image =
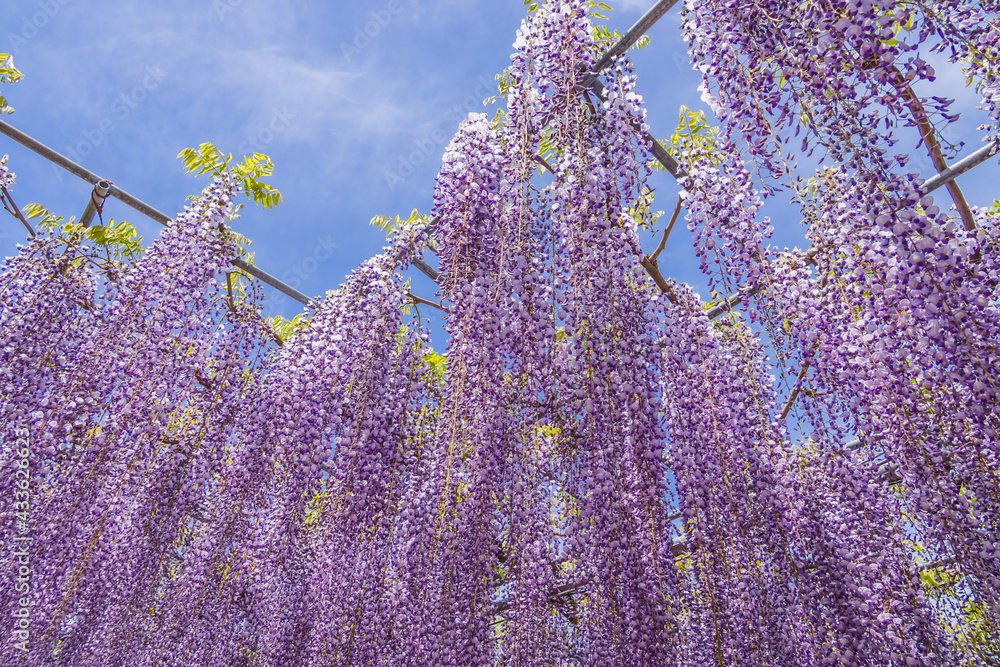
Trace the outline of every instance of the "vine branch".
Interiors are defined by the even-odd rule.
[[[407,295],[413,303],[427,305],[448,314],[452,312],[441,304],[423,298],[413,294],[412,292],[407,292]]]
[[[535,159],[551,174],[555,177],[556,173],[549,163],[545,159],[545,158],[540,155],[535,154]]]
[[[682,197],[678,196],[677,203],[670,219],[664,231],[660,241],[656,249],[650,257],[651,261],[655,263],[660,253],[664,250],[669,237],[682,209],[682,205],[683,201]]]
[[[24,216],[13,200],[12,197],[6,187],[0,187],[2,191],[2,195],[0,199],[3,203],[4,209],[21,221],[26,228],[29,234],[32,238],[36,238],[36,233],[33,228]]]
[[[785,419],[791,410],[795,401],[801,390],[803,380],[810,367],[811,360],[807,359],[803,364],[799,372],[791,392],[780,415],[780,419]]]
[[[897,68],[893,67],[894,79],[893,83],[902,96],[914,119],[923,140],[926,145],[936,171],[940,173],[947,169],[947,163],[944,158],[940,143],[937,138],[926,111],[920,99],[908,84]],[[975,231],[976,225],[971,210],[957,182],[953,180],[945,184],[963,221],[964,226],[967,231]]]

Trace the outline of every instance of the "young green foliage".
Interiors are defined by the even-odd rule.
[[[0,53],[0,84],[11,84],[16,82],[23,78],[22,73],[14,67],[12,55],[5,53]],[[10,106],[4,96],[0,94],[0,115],[13,112],[14,108]]]
[[[37,225],[40,230],[53,232],[57,243],[73,249],[73,254],[77,257],[74,263],[78,264],[83,261],[88,261],[109,276],[117,276],[125,266],[139,258],[143,253],[142,239],[133,225],[125,221],[116,221],[110,218],[107,223],[85,226],[76,222],[75,217],[71,217],[66,223],[63,216],[56,215],[40,204],[31,202],[22,209],[27,220],[39,219]]]
[[[295,315],[292,319],[288,319],[281,316],[276,316],[265,319],[271,330],[285,342],[305,328],[310,321],[310,317],[305,313],[300,313]]]
[[[661,139],[660,143],[671,156],[677,158],[685,151],[694,151],[700,154],[711,154],[717,146],[718,128],[710,125],[703,111],[694,111],[685,105],[681,105],[679,111],[679,122],[668,142]],[[665,167],[655,159],[651,163],[652,168],[659,171],[665,171]]]
[[[370,224],[385,232],[387,238],[408,227],[419,224],[429,224],[431,220],[429,216],[419,213],[418,209],[413,209],[410,215],[407,219],[403,219],[398,215],[392,218],[388,216],[379,214],[375,216],[370,220]],[[428,247],[434,251],[435,247],[432,240],[428,240]]]
[[[182,150],[177,156],[182,159],[186,172],[198,175],[209,174],[214,178],[227,171],[240,182],[247,197],[267,210],[274,208],[281,200],[281,194],[276,188],[260,180],[273,174],[273,163],[267,155],[255,152],[252,156],[245,156],[242,162],[233,163],[233,154],[225,154],[212,143],[202,143],[197,149],[189,148]],[[236,212],[243,206],[237,205]]]

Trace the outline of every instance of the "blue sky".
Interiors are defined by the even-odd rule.
[[[6,0],[0,31],[0,51],[12,52],[26,79],[4,92],[16,111],[7,121],[171,216],[182,208],[187,195],[198,192],[206,183],[184,173],[177,152],[207,140],[232,153],[269,153],[277,167],[272,183],[282,191],[285,201],[269,213],[248,206],[235,228],[252,239],[258,266],[315,296],[335,287],[352,268],[380,250],[385,237],[367,223],[374,214],[407,214],[414,208],[429,211],[435,177],[445,145],[466,113],[484,110],[481,100],[495,92],[493,76],[508,64],[512,41],[525,11],[520,0],[379,0],[353,3],[275,0],[177,0],[170,2],[55,0]],[[653,133],[666,138],[675,126],[679,104],[704,109],[679,28],[677,7],[650,32],[652,45],[634,55]],[[91,187],[0,135],[0,154],[7,153],[19,180],[13,194],[19,206],[38,201],[65,217],[82,213]],[[966,116],[947,136],[969,141],[963,155],[979,147],[977,99],[956,70],[934,59],[940,77],[932,94],[955,97]],[[680,224],[660,262],[663,273],[689,282],[706,295],[686,230]],[[972,204],[987,204],[997,193],[995,159],[960,181]],[[771,211],[779,244],[806,246],[795,209],[776,207]],[[609,24],[624,32],[654,0],[618,0]],[[110,198],[104,216],[132,221],[149,241],[161,227]],[[25,235],[16,220],[0,221],[0,255],[10,255]],[[678,190],[669,174],[654,175],[660,208],[671,210]],[[415,273],[413,291],[431,298],[434,285]],[[289,317],[300,310],[298,305],[283,298],[274,310]],[[644,242],[651,251],[657,240],[647,235]]]

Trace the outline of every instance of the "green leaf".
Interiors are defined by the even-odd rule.
[[[13,58],[11,54],[4,53],[0,53],[0,83],[5,84],[12,84],[20,80],[23,76],[20,71],[15,68],[13,64]],[[14,108],[10,106],[5,97],[0,94],[0,115],[13,112]]]
[[[80,230],[82,238],[91,241],[94,245],[107,251],[113,261],[120,262],[137,258],[143,253],[142,240],[134,226],[124,221],[115,222],[112,218],[107,225],[94,225]]]
[[[0,53],[0,83],[16,83],[25,77],[14,65],[14,57],[8,53]],[[0,114],[10,113],[14,113],[14,108],[7,103],[7,99],[2,95],[0,95]]]
[[[7,53],[0,53],[0,83],[14,83],[23,78],[23,74],[14,66],[12,55]]]
[[[42,205],[37,203],[32,203],[22,207],[22,212],[29,221],[36,218],[41,218],[38,224],[38,228],[55,230],[64,219],[64,217],[55,215]]]
[[[437,372],[443,375],[446,370],[447,364],[447,360],[445,356],[437,353],[432,350],[423,356],[424,361],[429,365],[432,371]]]
[[[32,203],[23,207],[22,211],[27,219],[32,219],[48,214],[48,210],[40,204],[36,203]]]
[[[370,220],[370,224],[378,228],[384,232],[388,232],[394,223],[393,219],[383,215],[376,215]],[[398,221],[398,215],[396,219]]]
[[[241,183],[245,195],[252,201],[266,210],[273,209],[281,200],[281,193],[275,188],[261,179],[272,175],[274,168],[272,161],[267,155],[255,152],[232,165],[232,154],[225,154],[211,143],[203,143],[197,149],[187,148],[181,151],[178,155],[184,165],[186,172],[198,175],[209,174],[215,179],[228,171],[233,177]]]
[[[310,318],[304,313],[299,313],[290,320],[280,316],[274,316],[265,320],[270,327],[282,340],[286,341],[298,334],[309,324]]]
[[[403,219],[398,215],[393,218],[385,215],[376,215],[370,220],[370,224],[386,233],[387,238],[408,227],[419,224],[425,224],[429,221],[429,217],[420,213],[417,209],[413,209],[407,219]],[[429,247],[433,247],[432,242]]]
[[[719,129],[712,126],[708,123],[705,113],[701,111],[694,111],[682,104],[679,110],[679,120],[678,125],[668,141],[658,141],[668,153],[676,158],[681,153],[685,151],[692,151],[710,155],[715,151]],[[652,168],[659,171],[665,171],[665,167],[654,159],[651,163]]]

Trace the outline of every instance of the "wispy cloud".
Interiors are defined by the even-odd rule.
[[[611,5],[617,9],[620,9],[627,12],[644,12],[652,6],[651,0],[619,0],[619,2]]]

